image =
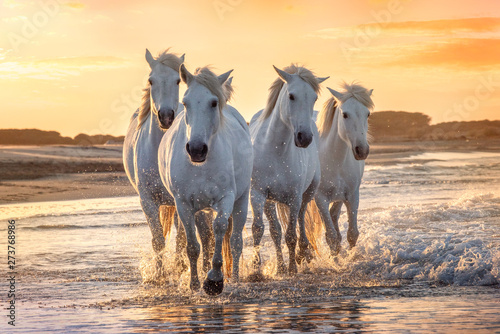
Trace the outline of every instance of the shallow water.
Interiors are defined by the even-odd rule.
[[[203,292],[190,293],[188,272],[178,273],[168,260],[173,256],[173,237],[164,256],[167,275],[162,282],[152,281],[153,265],[149,230],[136,197],[130,197],[6,205],[1,207],[0,248],[6,249],[7,219],[16,219],[17,313],[15,332],[74,332],[105,333],[167,331],[204,332],[224,331],[269,332],[423,332],[500,332],[500,231],[500,154],[435,152],[402,159],[389,166],[368,165],[361,191],[361,204],[359,218],[360,238],[356,247],[350,251],[345,243],[346,215],[342,213],[341,222],[345,247],[338,257],[330,258],[324,240],[319,241],[319,253],[309,265],[299,267],[298,277],[276,276],[272,242],[267,230],[263,240],[263,281],[254,282],[250,279],[251,239],[251,216],[247,222],[240,284],[228,281],[222,295],[216,298],[207,297]],[[0,329],[14,332],[3,316]],[[0,278],[8,275],[4,264],[0,270]],[[6,304],[5,292],[0,299]]]

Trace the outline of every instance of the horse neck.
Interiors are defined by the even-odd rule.
[[[327,148],[326,152],[321,152],[328,157],[328,161],[333,161],[333,163],[341,165],[346,159],[349,153],[350,149],[348,143],[346,142],[340,137],[338,127],[339,117],[339,113],[336,109],[335,113],[331,128],[325,140],[326,148]]]
[[[158,146],[159,146],[160,143],[164,134],[164,132],[160,127],[158,117],[155,117],[154,112],[150,111],[148,118],[144,123],[143,128],[145,125],[145,131],[146,129],[148,135],[147,137],[151,144]]]

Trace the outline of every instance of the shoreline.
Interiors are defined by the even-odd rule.
[[[136,193],[124,172],[122,161],[122,147],[118,145],[106,145],[87,147],[56,145],[58,146],[0,146],[0,205],[20,203],[25,203],[125,196],[134,196]],[[366,162],[367,166],[374,165],[385,166],[397,163],[400,159],[427,152],[500,152],[500,140],[490,141],[458,141],[424,142],[395,142],[373,143],[370,149],[370,154]]]

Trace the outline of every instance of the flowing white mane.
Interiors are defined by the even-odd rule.
[[[147,118],[151,110],[150,93],[151,87],[149,81],[146,86],[143,90],[143,94],[140,109],[139,107],[138,124],[139,129]],[[175,70],[178,71],[180,66],[183,62],[180,57],[173,53],[169,53],[169,49],[162,52],[155,58],[158,62]]]
[[[302,80],[309,84],[313,88],[316,93],[319,93],[320,88],[318,80],[312,71],[304,67],[292,64],[282,70],[290,74],[298,74]],[[283,86],[284,82],[279,76],[272,84],[269,90],[269,94],[266,105],[260,117],[263,120],[268,118],[271,114],[276,104],[278,97]]]
[[[334,97],[332,97],[326,101],[323,108],[319,114],[317,123],[318,129],[320,136],[324,136],[328,134],[332,126],[335,113],[338,103],[345,103],[348,99],[353,98],[357,100],[367,108],[371,110],[374,108],[374,104],[371,98],[371,91],[360,85],[355,83],[351,84],[348,84],[344,82],[341,87],[345,90],[342,92],[342,96],[339,101]]]
[[[223,114],[223,110],[227,103],[231,99],[233,92],[233,87],[228,83],[228,79],[222,86],[220,83],[216,74],[207,66],[201,68],[197,68],[194,73],[194,79],[199,83],[207,88],[213,94],[218,98],[219,102],[219,110],[222,120]]]

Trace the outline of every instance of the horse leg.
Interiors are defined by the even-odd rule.
[[[160,205],[153,200],[146,197],[141,196],[141,205],[144,212],[149,226],[152,234],[152,245],[153,249],[157,254],[163,251],[165,247],[165,240],[163,234],[163,229],[160,222],[159,215],[159,211]]]
[[[298,215],[300,207],[300,203],[295,203],[291,202],[294,203],[289,206],[290,215],[289,218],[289,223],[286,231],[285,238],[286,243],[289,251],[289,274],[293,275],[297,273],[297,269],[296,256],[295,251],[297,242],[296,227]]]
[[[348,219],[349,224],[347,234],[347,239],[351,248],[355,247],[359,234],[357,223],[357,215],[359,203],[359,191],[355,191],[357,192],[347,201],[345,203],[347,209]]]
[[[299,225],[299,251],[297,255],[297,263],[300,264],[304,258],[309,262],[313,259],[312,249],[306,234],[305,221],[305,214],[309,203],[313,198],[319,183],[319,178],[313,181],[308,188],[304,193],[302,197],[302,201],[299,213],[298,221]]]
[[[299,228],[299,250],[297,254],[297,263],[300,264],[304,258],[308,263],[313,259],[313,255],[309,241],[306,234],[305,225],[305,214],[307,210],[307,206],[308,202],[303,201],[300,209],[298,218]]]
[[[197,291],[200,287],[200,283],[198,277],[197,268],[197,264],[200,251],[200,246],[197,240],[196,233],[195,222],[194,224],[195,217],[195,213],[193,209],[187,205],[184,205],[181,201],[176,201],[177,212],[185,230],[187,245],[186,249],[190,264],[190,270],[191,276],[190,283],[190,287],[192,291]]]
[[[156,267],[156,275],[161,277],[163,265],[162,267],[161,253],[165,247],[165,239],[163,235],[163,229],[160,222],[159,215],[159,211],[160,205],[153,200],[145,196],[141,196],[141,205],[151,231],[152,235],[152,246],[155,253]]]
[[[333,223],[333,225],[339,241],[339,245],[338,246],[340,252],[340,243],[342,238],[341,235],[338,223],[341,210],[342,206],[342,202],[338,201],[334,201],[336,202],[332,202],[332,204],[330,208],[330,216]]]
[[[270,201],[266,201],[264,209],[267,218],[269,222],[269,226],[271,237],[274,243],[276,251],[277,265],[277,275],[283,275],[286,271],[286,269],[283,258],[281,242],[282,236],[282,231],[276,212],[276,204]]]
[[[329,205],[330,203],[327,197],[318,192],[315,197],[315,201],[325,227],[326,240],[330,248],[331,255],[335,256],[340,252],[341,237],[337,223],[333,224],[332,218],[329,211]],[[338,209],[340,213],[340,210],[341,205]],[[334,203],[332,209],[336,204]]]
[[[211,221],[210,217],[211,213],[202,212],[198,212],[195,216],[195,222],[201,241],[202,245],[203,257],[203,272],[206,273],[210,268],[211,263],[210,262],[214,252],[214,244],[213,239],[214,235],[213,230],[211,225]]]
[[[177,232],[176,237],[176,249],[175,264],[176,268],[179,268],[179,271],[182,272],[187,269],[184,257],[184,252],[186,248],[187,243],[185,230],[182,222],[179,222],[179,218],[177,212],[176,212],[174,216],[174,223]]]
[[[223,263],[222,250],[223,239],[228,227],[228,220],[233,210],[234,202],[234,196],[229,195],[220,200],[222,201],[218,203],[212,208],[218,213],[213,224],[214,228],[215,244],[215,248],[212,263],[212,268],[208,273],[203,285],[204,291],[209,295],[218,295],[223,291],[224,279],[222,268]]]
[[[231,247],[231,252],[233,256],[233,260],[232,275],[235,281],[239,281],[239,265],[243,247],[243,239],[242,234],[246,221],[248,213],[248,206],[249,192],[248,190],[234,203],[234,207],[232,212],[233,222],[233,231],[230,239]]]
[[[250,199],[252,208],[253,216],[252,232],[254,244],[254,257],[253,264],[255,270],[259,270],[261,265],[260,250],[260,243],[264,233],[263,211],[266,200],[264,195],[256,190],[252,189],[251,192],[251,197]]]

